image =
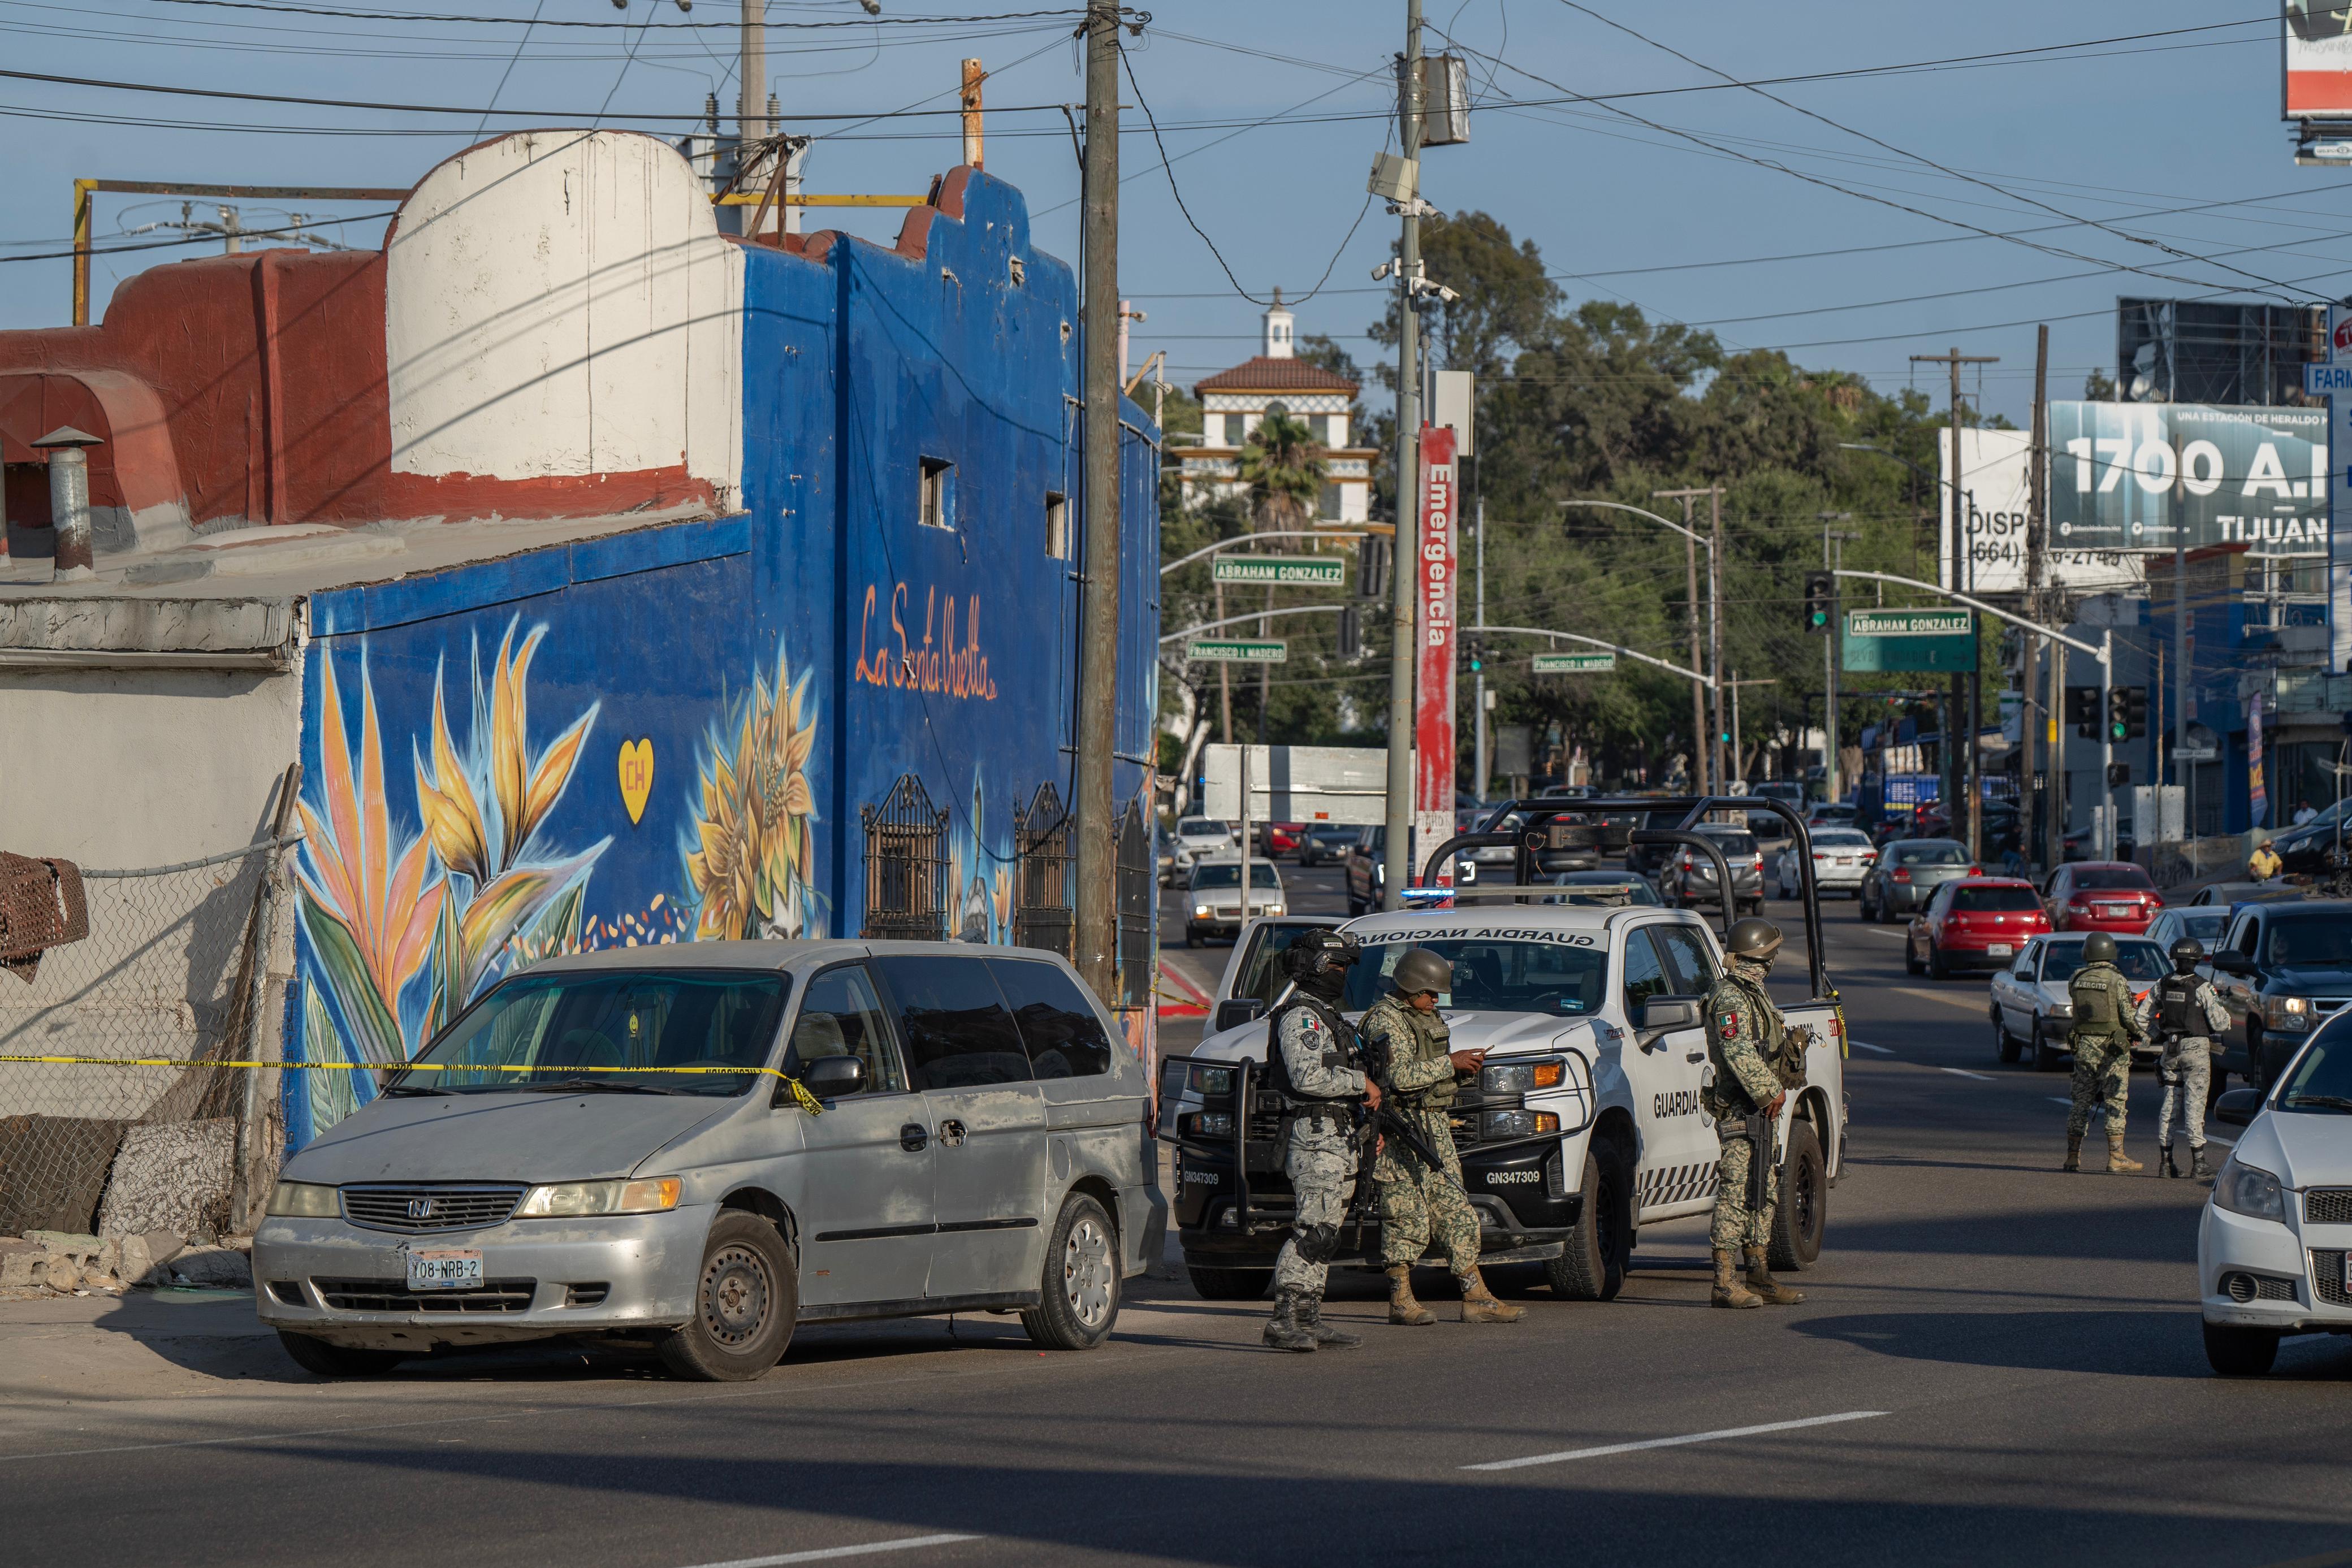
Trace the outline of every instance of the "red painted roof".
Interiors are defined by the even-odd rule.
[[[1195,392],[1255,391],[1312,392],[1339,392],[1352,396],[1359,389],[1359,382],[1303,360],[1259,356],[1195,383]]]

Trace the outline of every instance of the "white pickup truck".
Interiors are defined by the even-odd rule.
[[[1722,968],[1721,945],[1698,915],[1651,906],[1517,902],[1544,894],[1528,888],[1509,903],[1489,903],[1494,888],[1453,907],[1370,915],[1342,923],[1364,946],[1340,1007],[1353,1019],[1382,994],[1398,957],[1410,946],[1430,946],[1454,964],[1455,989],[1439,1003],[1456,1048],[1489,1051],[1476,1082],[1465,1086],[1451,1114],[1467,1191],[1480,1214],[1488,1261],[1542,1261],[1555,1290],[1570,1297],[1607,1301],[1619,1291],[1640,1225],[1706,1214],[1714,1203],[1719,1140],[1700,1092],[1712,1075],[1699,1004]],[[1273,1116],[1255,1103],[1252,1088],[1266,1051],[1265,980],[1276,950],[1308,919],[1261,922],[1237,944],[1213,1032],[1189,1055],[1162,1062],[1159,1135],[1175,1145],[1174,1216],[1192,1281],[1205,1298],[1248,1299],[1263,1291],[1292,1213]],[[1818,1259],[1826,1231],[1829,1191],[1843,1171],[1848,1111],[1843,1082],[1844,1028],[1834,992],[1814,963],[1811,999],[1784,1006],[1790,1023],[1814,1027],[1804,1088],[1790,1096],[1780,1126],[1780,1199],[1770,1257],[1775,1269],[1804,1270]],[[1378,1261],[1378,1219],[1364,1204],[1342,1234],[1339,1261]],[[1792,932],[1782,969],[1805,964],[1801,935]]]

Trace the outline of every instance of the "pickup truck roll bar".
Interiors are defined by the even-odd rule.
[[[1459,850],[1484,847],[1510,847],[1516,849],[1514,882],[1528,884],[1539,869],[1534,857],[1543,850],[1576,847],[1571,840],[1577,830],[1592,831],[1590,824],[1576,820],[1601,813],[1683,811],[1682,822],[1675,829],[1636,829],[1630,837],[1634,844],[1675,843],[1705,852],[1716,865],[1727,937],[1737,904],[1728,863],[1718,844],[1691,830],[1713,811],[1770,812],[1787,821],[1798,847],[1812,1000],[1836,1002],[1839,994],[1827,977],[1821,918],[1809,831],[1798,810],[1774,797],[1687,795],[1513,800],[1496,804],[1479,831],[1454,835],[1429,856],[1417,886],[1434,886]],[[1524,815],[1527,825],[1516,832],[1496,827],[1514,813]]]

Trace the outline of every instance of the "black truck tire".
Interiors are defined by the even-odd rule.
[[[1622,1289],[1633,1248],[1633,1160],[1614,1136],[1596,1135],[1588,1145],[1580,1191],[1585,1196],[1574,1228],[1560,1257],[1545,1261],[1546,1276],[1555,1293],[1569,1300],[1612,1301]]]
[[[1779,1176],[1780,1187],[1769,1251],[1770,1266],[1780,1270],[1800,1271],[1809,1269],[1819,1260],[1826,1229],[1829,1190],[1825,1162],[1819,1139],[1810,1123],[1797,1119],[1790,1124],[1786,1152]]]

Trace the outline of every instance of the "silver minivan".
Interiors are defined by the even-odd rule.
[[[380,1096],[289,1159],[253,1244],[257,1308],[300,1365],[330,1376],[373,1374],[436,1347],[589,1334],[650,1346],[678,1375],[709,1379],[756,1378],[782,1358],[796,1324],[986,1309],[1014,1312],[1041,1346],[1091,1349],[1111,1333],[1126,1280],[1160,1255],[1167,1215],[1149,1134],[1149,1068],[1066,963],[1049,952],[924,941],[705,942],[585,954],[540,963],[499,983],[417,1054],[415,1070],[394,1071]]]

